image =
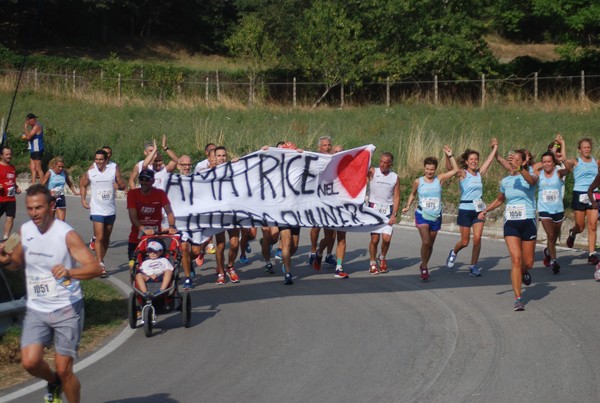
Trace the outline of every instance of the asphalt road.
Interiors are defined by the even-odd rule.
[[[143,329],[125,330],[101,354],[82,359],[86,368],[78,369],[84,402],[414,402],[514,402],[598,402],[600,379],[600,323],[595,307],[598,285],[582,251],[561,250],[558,257],[563,270],[557,276],[541,264],[541,247],[532,273],[533,283],[524,290],[525,312],[514,312],[509,273],[510,260],[503,241],[484,239],[480,263],[484,274],[477,279],[467,275],[471,249],[460,252],[455,271],[444,269],[446,254],[459,235],[441,233],[436,241],[429,282],[422,282],[418,275],[420,241],[416,229],[398,226],[388,258],[390,273],[375,276],[368,274],[368,234],[348,233],[348,250],[344,267],[351,277],[346,280],[335,279],[328,266],[317,272],[307,265],[308,230],[302,229],[300,250],[293,260],[294,286],[283,286],[283,274],[266,275],[257,254],[252,252],[250,265],[239,265],[240,284],[215,285],[214,256],[208,256],[191,292],[193,307],[191,328],[182,328],[180,313],[159,316],[153,337],[145,338]],[[122,203],[107,263],[118,272],[111,277],[127,282],[126,240],[129,223]],[[68,198],[68,221],[88,239],[92,228],[77,198]],[[32,382],[0,392],[0,401],[8,401],[20,390],[33,392],[9,401],[23,402],[40,401],[44,392]],[[250,244],[257,252],[258,242]]]

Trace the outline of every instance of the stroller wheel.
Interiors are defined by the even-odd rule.
[[[146,337],[151,337],[152,335],[154,315],[153,314],[153,309],[150,307],[146,307],[146,309],[143,309],[144,331]]]
[[[189,293],[185,293],[183,296],[182,309],[182,315],[183,325],[186,329],[190,326],[191,318],[191,298]]]
[[[138,309],[137,302],[137,298],[134,292],[133,291],[129,293],[128,304],[128,312],[129,326],[133,329],[135,329],[137,325],[137,315]]]

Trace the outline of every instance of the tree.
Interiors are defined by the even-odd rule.
[[[359,82],[367,65],[370,53],[374,47],[374,40],[361,38],[361,26],[360,22],[351,18],[346,12],[346,2],[316,0],[312,6],[303,13],[301,23],[297,25],[296,38],[295,59],[296,63],[303,71],[306,77],[325,80],[325,90],[312,107],[316,107],[334,86],[351,81]]]
[[[225,42],[233,56],[247,65],[248,73],[251,85],[255,85],[256,77],[260,72],[277,64],[278,56],[278,51],[276,45],[270,38],[266,30],[264,22],[255,14],[248,14],[242,18],[234,32]],[[252,87],[250,91],[252,101],[254,92]]]

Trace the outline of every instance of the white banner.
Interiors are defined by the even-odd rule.
[[[368,145],[331,155],[277,148],[271,148],[246,155],[235,162],[229,162],[189,177],[176,174],[170,176],[166,189],[177,220],[177,229],[193,231],[204,229],[274,226],[324,227],[355,231],[372,231],[386,224],[388,219],[374,210],[364,205],[368,171],[374,146]],[[205,231],[207,235],[215,231]]]

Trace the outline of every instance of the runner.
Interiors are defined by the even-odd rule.
[[[369,186],[369,207],[376,209],[381,213],[387,216],[389,220],[386,226],[380,229],[371,232],[371,240],[369,246],[370,263],[369,272],[374,275],[388,272],[388,265],[385,257],[389,249],[393,233],[393,227],[397,222],[397,214],[399,210],[400,202],[400,188],[398,175],[390,170],[394,160],[393,154],[385,152],[380,155],[379,168],[371,167],[368,174]],[[380,238],[382,238],[381,248],[381,252],[378,259],[376,257]],[[379,267],[375,263],[379,259]]]
[[[563,180],[569,171],[566,169],[561,169],[557,168],[558,162],[553,152],[547,151],[542,156],[541,166],[533,172],[539,177],[538,186],[538,215],[547,236],[547,246],[544,250],[543,264],[547,267],[552,266],[552,270],[554,274],[560,273],[560,266],[556,259],[556,243],[564,218],[563,189]]]
[[[427,281],[430,276],[427,265],[430,259],[437,234],[441,227],[442,217],[442,204],[441,200],[443,183],[455,175],[459,169],[450,147],[446,145],[443,149],[447,159],[449,159],[453,169],[445,173],[436,176],[436,172],[438,165],[438,160],[434,157],[427,157],[424,161],[424,171],[425,175],[415,180],[405,208],[401,212],[407,213],[417,193],[419,197],[417,210],[415,212],[415,224],[418,230],[422,241],[421,250],[420,276],[422,280]]]
[[[212,143],[207,143],[204,149],[205,155],[205,159],[197,163],[194,170],[194,173],[198,173],[203,171],[209,168],[210,166],[210,161],[209,156],[212,151],[216,148],[216,144]]]
[[[28,141],[28,147],[30,154],[30,162],[31,184],[35,184],[37,179],[41,181],[44,176],[44,173],[42,167],[42,162],[44,151],[44,133],[42,125],[37,120],[37,116],[32,113],[27,114],[24,126],[24,133],[21,139]]]
[[[598,210],[592,206],[592,199],[597,199],[598,194],[594,193],[594,197],[588,198],[588,190],[590,186],[599,172],[599,161],[592,157],[592,139],[588,138],[581,138],[578,143],[579,157],[576,159],[569,159],[565,161],[565,166],[573,170],[574,182],[572,201],[572,206],[575,224],[570,230],[566,243],[569,248],[573,248],[576,235],[584,231],[587,218],[588,240],[588,264],[597,265],[600,261],[596,255],[595,250],[596,241],[597,237],[596,232],[598,220]],[[596,188],[592,190],[596,193]]]
[[[116,217],[115,188],[115,183],[118,190],[126,190],[126,185],[122,178],[120,170],[116,165],[107,165],[107,160],[108,156],[105,150],[97,150],[95,153],[95,165],[83,175],[80,181],[80,194],[83,207],[90,210],[90,219],[93,223],[93,230],[95,238],[95,248],[96,256],[104,271],[103,276],[108,275],[103,260],[110,243],[110,238]],[[87,203],[87,189],[91,184],[91,195],[90,204]]]
[[[468,149],[459,157],[459,166],[462,166],[458,173],[460,180],[461,199],[458,212],[457,223],[459,225],[461,238],[449,252],[446,264],[449,269],[453,268],[459,251],[468,246],[472,227],[473,237],[473,246],[471,260],[471,264],[469,270],[470,275],[477,277],[481,275],[480,269],[477,264],[479,259],[484,222],[478,218],[478,213],[482,211],[485,207],[485,203],[483,203],[483,187],[482,178],[488,170],[496,155],[498,146],[497,141],[494,137],[491,142],[491,146],[492,150],[483,164],[479,168],[480,153],[474,150]]]
[[[101,275],[102,269],[79,235],[67,224],[54,218],[52,213],[54,202],[49,190],[42,185],[38,184],[28,188],[25,202],[30,220],[21,226],[21,240],[12,252],[0,248],[0,263],[5,268],[13,270],[25,268],[27,288],[27,309],[22,328],[21,345],[21,359],[23,367],[32,375],[48,382],[48,392],[44,399],[48,402],[60,402],[63,389],[69,402],[80,402],[80,383],[73,371],[73,362],[76,357],[83,327],[84,305],[80,281],[93,278]],[[53,337],[55,352],[54,357],[55,373],[44,358],[44,347],[50,347]]]
[[[155,139],[153,139],[153,151],[148,154],[142,164],[142,170],[153,170],[155,173],[153,186],[160,189],[165,190],[169,175],[177,168],[178,156],[168,147],[166,135],[163,135],[162,140],[162,147],[164,152],[168,155],[170,159],[169,163],[165,165],[164,162],[163,155],[158,150]]]
[[[537,175],[530,173],[529,154],[523,149],[514,151],[514,154],[509,155],[508,161],[514,170],[509,176],[502,179],[500,183],[500,188],[497,198],[492,202],[479,214],[479,218],[485,220],[487,213],[493,210],[506,202],[506,206],[504,214],[504,238],[511,257],[511,280],[515,298],[514,311],[523,311],[525,307],[521,294],[521,284],[531,285],[531,277],[529,270],[533,267],[535,248],[537,236],[537,228],[535,220],[535,196],[538,179]]]
[[[7,240],[12,230],[16,213],[16,200],[15,195],[21,193],[21,190],[16,182],[16,169],[11,163],[13,153],[11,147],[4,147],[2,150],[0,162],[0,216],[6,214],[6,218],[4,226],[3,236],[1,242],[3,242]]]
[[[65,184],[68,186],[74,195],[79,196],[80,192],[74,187],[71,181],[70,175],[67,174],[64,169],[65,164],[64,159],[60,156],[55,156],[49,163],[50,168],[45,174],[42,183],[50,189],[51,193],[55,200],[55,217],[64,222],[66,218],[66,207]]]
[[[143,160],[137,162],[132,171],[130,175],[128,183],[129,189],[134,189],[136,186],[136,180],[140,172],[143,168]],[[155,143],[149,142],[144,144],[144,159],[155,150]],[[147,169],[153,169],[153,166],[148,166]]]

